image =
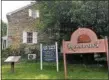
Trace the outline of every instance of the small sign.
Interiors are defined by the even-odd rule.
[[[42,71],[43,66],[43,62],[56,62],[57,73],[59,71],[58,58],[58,50],[57,43],[56,41],[55,45],[44,45],[43,47],[41,43],[40,46],[40,67]]]
[[[20,56],[9,56],[4,62],[12,63],[11,64],[11,72],[14,72],[14,63],[20,61],[18,60],[22,57]]]
[[[43,46],[42,49],[42,53],[43,61],[50,62],[55,62],[56,60],[56,46],[54,45],[45,45],[47,46]]]
[[[22,56],[10,56],[3,62],[18,62],[21,57]]]

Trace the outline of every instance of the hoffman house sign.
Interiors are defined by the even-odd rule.
[[[66,58],[66,54],[75,54],[73,53],[79,54],[77,53],[81,54],[79,53],[83,54],[88,53],[100,53],[98,52],[102,53],[106,53],[107,59],[107,64],[108,62],[108,42],[107,38],[103,39],[98,39],[96,33],[91,30],[87,28],[78,28],[71,36],[71,40],[69,41],[64,41],[64,39],[62,44],[63,44],[62,48],[63,46],[63,54],[64,64],[64,68],[65,78],[67,78],[67,73]]]

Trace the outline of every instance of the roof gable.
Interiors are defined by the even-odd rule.
[[[21,8],[17,9],[14,11],[7,13],[7,15],[11,15],[17,12],[27,8],[34,5],[35,4],[37,3],[35,2],[33,3],[32,3]]]

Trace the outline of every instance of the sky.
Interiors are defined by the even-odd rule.
[[[32,1],[1,1],[2,4],[2,9],[1,12],[2,12],[2,20],[7,23],[8,21],[7,21],[6,15],[7,13],[14,11],[17,9],[21,8],[31,3]],[[1,16],[0,19],[1,19]],[[0,14],[1,15],[1,13]],[[0,9],[1,9],[1,8]]]

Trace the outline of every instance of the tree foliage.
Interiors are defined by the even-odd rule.
[[[66,40],[70,40],[71,34],[79,27],[84,27],[92,29],[96,34],[97,34],[98,38],[104,38],[104,36],[108,36],[109,32],[109,26],[108,21],[109,23],[108,8],[108,1],[76,1],[66,1],[62,0],[64,1],[38,1],[38,5],[37,9],[41,10],[40,11],[40,19],[36,21],[39,23],[37,24],[41,30],[45,30],[50,36],[54,36],[52,38],[58,41],[59,47],[60,47],[62,43],[62,39]],[[89,63],[89,58],[92,62],[94,60],[93,55],[88,54],[84,54],[84,58],[82,59],[86,59],[88,60],[82,60]],[[70,54],[71,58],[72,60],[72,56]],[[88,56],[88,59],[87,58]]]
[[[2,34],[1,36],[6,36],[7,34],[7,24],[5,22],[1,21],[1,28],[2,32],[1,30]]]
[[[70,36],[74,30],[75,30],[79,27],[86,27],[90,28],[95,31],[99,38],[100,37],[108,36],[109,32],[108,29],[109,31],[108,18],[108,1],[38,1],[38,7],[37,7],[40,11],[40,18],[38,24],[40,28],[45,30],[49,33],[53,35],[51,36],[60,36],[54,39],[56,39],[62,41],[62,39],[69,40],[70,38]],[[51,30],[51,33],[50,32]]]

